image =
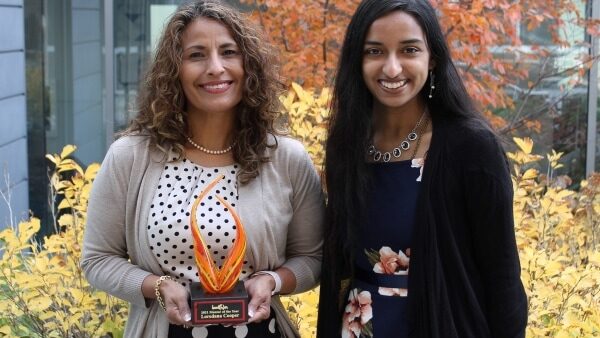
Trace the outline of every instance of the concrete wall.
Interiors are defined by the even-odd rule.
[[[12,221],[10,217],[9,207],[0,196],[0,230],[9,224],[27,217],[29,207],[28,200],[27,140],[25,86],[24,22],[23,7],[23,0],[0,0],[0,174],[0,190],[4,194],[10,194],[12,213]]]

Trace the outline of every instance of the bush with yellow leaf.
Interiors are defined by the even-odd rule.
[[[316,167],[321,171],[324,163],[324,143],[327,135],[326,128],[326,121],[328,117],[329,106],[331,95],[329,88],[324,88],[319,92],[305,89],[296,83],[292,83],[292,87],[287,94],[280,98],[284,109],[290,134],[295,138],[302,142],[310,155]]]
[[[15,226],[12,225],[0,233],[0,337],[91,337],[122,337],[126,312],[126,304],[102,292],[96,291],[85,280],[79,265],[83,232],[86,216],[87,203],[92,182],[99,168],[98,164],[91,165],[84,171],[74,160],[67,158],[75,150],[75,146],[66,146],[60,155],[47,155],[55,167],[50,179],[53,195],[60,199],[57,209],[58,218],[55,222],[56,233],[45,238],[42,243],[38,243],[33,236],[40,230],[40,219],[32,218]]]
[[[537,165],[544,157],[532,154],[533,144],[531,139],[514,138],[519,150],[508,154],[514,165],[513,183],[515,191],[514,207],[516,231],[522,269],[522,279],[529,298],[529,323],[527,333],[527,337],[600,337],[600,174],[594,174],[588,180],[581,182],[581,190],[576,192],[565,188],[569,178],[555,176],[554,171],[562,166],[559,162],[562,153],[553,152],[547,156],[548,168],[544,174],[540,174]]]

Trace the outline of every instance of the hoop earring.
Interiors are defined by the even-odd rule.
[[[428,96],[430,100],[433,96],[433,92],[435,88],[435,84],[434,80],[435,76],[432,70],[430,70],[430,91]]]

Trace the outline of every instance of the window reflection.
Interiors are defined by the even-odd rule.
[[[115,47],[114,52],[115,68],[115,119],[114,123],[115,131],[124,129],[135,114],[134,108],[138,87],[138,83],[151,56],[153,45],[153,38],[161,33],[166,18],[175,11],[178,5],[184,1],[168,0],[129,0],[125,1],[116,1],[114,5],[114,35]]]
[[[584,42],[586,38],[584,29],[578,25],[568,24],[557,32],[551,32],[549,22],[532,31],[528,31],[524,26],[520,30],[520,37],[523,44],[517,48],[521,52],[536,55],[535,59],[520,63],[520,67],[528,72],[526,79],[508,87],[507,91],[514,101],[514,108],[497,110],[494,112],[507,121],[507,126],[501,131],[509,142],[512,136],[532,138],[535,145],[534,152],[543,155],[554,150],[564,153],[561,162],[564,166],[556,171],[553,175],[568,175],[574,182],[578,182],[585,177],[587,138],[588,72],[581,72],[582,58],[588,51]],[[571,47],[557,46],[552,39],[552,34],[557,34],[572,43]],[[586,3],[578,1],[579,15],[586,15]],[[575,13],[564,13],[564,22],[572,22],[567,17]],[[546,172],[548,167],[543,167],[541,172]],[[540,163],[546,165],[545,160]]]

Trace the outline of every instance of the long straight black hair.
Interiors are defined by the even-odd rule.
[[[363,0],[358,7],[347,29],[338,65],[335,81],[326,149],[325,172],[328,196],[326,240],[329,245],[325,246],[321,292],[330,293],[321,298],[321,303],[332,297],[331,292],[339,291],[339,281],[352,273],[356,230],[365,219],[366,200],[370,178],[365,160],[365,153],[371,133],[373,97],[368,89],[362,76],[362,67],[364,44],[367,33],[374,21],[394,11],[402,11],[412,16],[423,30],[434,66],[435,89],[432,99],[428,98],[429,86],[425,86],[419,93],[426,104],[435,126],[436,116],[451,116],[482,121],[483,119],[476,111],[453,62],[435,10],[427,0]],[[335,311],[332,304],[322,304],[320,311]]]

